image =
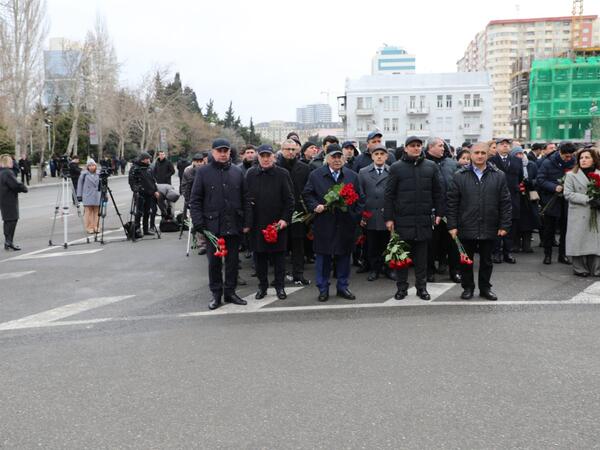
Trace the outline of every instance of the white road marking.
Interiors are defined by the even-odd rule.
[[[111,304],[133,297],[135,295],[127,295],[125,296],[105,297],[88,299],[80,302],[70,304],[18,319],[0,324],[0,331],[21,329],[28,328],[37,328],[50,326],[53,322],[93,309]]]
[[[31,274],[35,273],[37,271],[22,271],[24,272],[20,272],[4,273],[0,274],[0,280],[5,280],[18,278]]]
[[[576,295],[566,302],[568,303],[589,303],[593,304],[597,303],[600,299],[600,282],[594,282],[589,286],[582,292]]]
[[[12,258],[12,260],[22,260],[41,259],[57,257],[68,256],[74,256],[86,254],[91,254],[99,252],[105,250],[102,248],[98,249],[82,250],[69,251],[57,253],[51,253],[32,255],[24,255]]]

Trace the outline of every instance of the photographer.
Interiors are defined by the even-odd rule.
[[[92,234],[97,232],[98,224],[98,217],[101,194],[99,190],[99,186],[100,178],[97,172],[97,167],[95,161],[90,158],[87,162],[87,169],[79,179],[77,187],[77,200],[82,203],[84,207],[84,220],[85,228],[88,234]]]
[[[144,235],[153,235],[154,233],[149,230],[149,220],[151,208],[155,200],[159,198],[159,194],[157,188],[156,183],[149,169],[151,157],[147,152],[142,152],[130,171],[129,176],[129,184],[132,190],[137,196],[135,207],[135,237],[140,238]],[[140,226],[140,221],[142,221],[143,227],[143,235]]]

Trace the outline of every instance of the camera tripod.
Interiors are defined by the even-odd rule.
[[[137,221],[136,219],[139,213],[139,198],[140,194],[138,189],[134,190],[130,206],[130,210],[129,221],[126,226],[124,225],[126,232],[127,237],[133,242],[135,242],[139,239],[136,235],[138,230],[137,225]],[[161,234],[158,228],[154,224],[156,214],[152,212],[152,208],[156,205],[156,200],[154,197],[150,197],[152,204],[150,205],[149,220],[152,223],[154,231],[156,235],[156,239],[161,239]],[[141,219],[143,222],[143,217]]]
[[[49,246],[54,246],[52,239],[54,235],[57,217],[59,216],[59,211],[63,222],[63,246],[66,250],[68,246],[68,217],[70,214],[70,205],[72,201],[76,207],[78,216],[81,222],[83,233],[87,234],[84,225],[79,203],[77,199],[73,184],[68,174],[64,173],[61,176],[61,182],[57,196],[54,212],[54,216],[49,239]],[[90,239],[86,235],[86,243],[90,243]]]
[[[181,241],[183,233],[185,229],[188,216],[188,207],[187,202],[184,202],[184,208],[182,214],[182,220],[180,232],[179,237]],[[189,257],[191,245],[192,229],[191,221],[187,226],[188,227],[188,231],[186,251],[186,256]]]
[[[105,220],[108,208],[108,199],[109,197],[125,233],[127,240],[128,236],[127,229],[124,223],[120,212],[115,201],[112,191],[108,185],[107,179],[101,179],[100,180],[99,191],[101,192],[100,207],[98,219],[98,224],[94,238],[95,242],[98,242],[98,234],[100,234],[100,243],[105,244],[104,238]]]

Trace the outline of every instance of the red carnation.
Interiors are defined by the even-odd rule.
[[[273,244],[277,243],[278,239],[278,234],[279,228],[277,224],[278,223],[274,223],[269,225],[264,229],[260,231],[262,232],[264,238],[267,243]]]
[[[368,220],[372,218],[373,217],[373,213],[369,211],[363,211],[362,214],[362,218],[366,220]]]
[[[357,239],[355,243],[358,246],[360,246],[364,244],[366,240],[366,238],[364,234],[361,234]]]
[[[338,194],[344,199],[344,203],[348,206],[349,206],[355,203],[358,199],[359,198],[356,192],[352,183],[348,183],[343,186]]]

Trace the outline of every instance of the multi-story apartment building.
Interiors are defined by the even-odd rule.
[[[300,108],[296,108],[296,121],[300,123],[309,124],[318,123],[331,122],[332,118],[332,113],[331,106],[327,104],[311,104]]]
[[[384,45],[384,46],[378,49],[372,60],[372,75],[382,75],[387,74],[392,75],[410,73],[415,73],[416,69],[416,56],[413,54],[408,54],[406,50],[401,47]]]
[[[68,107],[75,93],[74,90],[78,84],[75,78],[79,72],[77,69],[79,65],[81,56],[81,45],[77,42],[70,41],[63,38],[51,38],[49,41],[49,49],[44,51],[44,73],[43,102],[46,106],[53,105],[57,105],[61,108]]]
[[[346,82],[345,96],[338,99],[339,109],[338,113],[345,123],[347,139],[354,138],[364,145],[368,132],[378,128],[383,134],[386,146],[392,148],[402,144],[407,136],[416,135],[425,138],[437,136],[456,146],[465,141],[471,142],[491,139],[492,131],[490,127],[493,109],[492,90],[489,74],[480,72],[466,73],[412,74],[397,75],[392,77],[383,75],[367,76]]]
[[[317,135],[321,137],[328,135],[336,135],[340,141],[343,139],[344,131],[342,123],[338,122],[325,122],[305,124],[297,122],[276,121],[265,122],[259,123],[255,125],[256,132],[259,133],[263,142],[277,145],[284,141],[289,133],[293,131],[298,133],[300,140],[304,143],[309,137]]]
[[[510,84],[511,102],[511,124],[513,128],[512,137],[522,141],[526,141],[530,140],[528,111],[529,107],[529,79],[532,61],[532,57],[520,57],[512,64],[512,72]]]
[[[475,38],[469,43],[463,57],[457,62],[458,72],[485,71],[490,73],[494,94],[493,132],[496,137],[512,135],[513,130],[511,124],[511,86],[512,65],[519,57],[548,58],[559,55],[570,49],[572,44],[571,35],[572,17],[554,17],[506,20],[496,20],[489,22],[484,30],[476,34]],[[597,15],[588,15],[581,18],[580,41],[574,43],[576,47],[587,47],[600,45],[600,22]]]

